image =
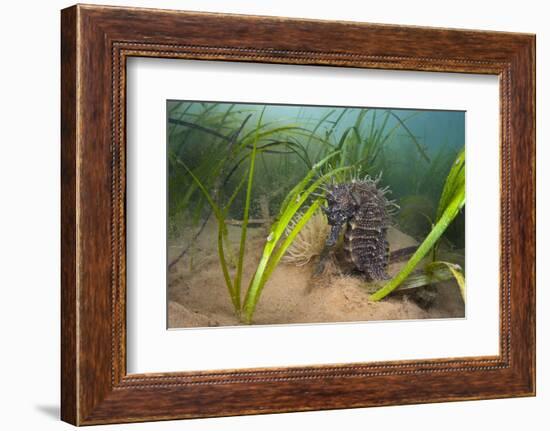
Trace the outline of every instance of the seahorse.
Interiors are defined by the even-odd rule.
[[[389,246],[386,236],[392,215],[398,207],[392,200],[386,198],[389,188],[377,188],[380,177],[373,179],[367,176],[363,179],[344,183],[326,186],[325,193],[327,205],[322,207],[327,217],[331,230],[326,240],[325,248],[329,249],[335,245],[342,230],[345,230],[343,246],[346,260],[357,270],[363,273],[368,281],[390,279],[386,271],[389,261]]]

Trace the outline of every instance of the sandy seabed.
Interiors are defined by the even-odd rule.
[[[343,274],[336,267],[320,276],[313,277],[314,263],[301,266],[281,263],[275,270],[263,290],[254,315],[253,324],[280,324],[441,318],[464,318],[465,306],[455,282],[439,283],[435,303],[427,310],[421,308],[406,294],[395,294],[379,302],[373,302],[368,299],[369,293],[361,276]],[[223,277],[216,248],[217,225],[210,221],[183,258],[168,271],[168,328],[179,328],[223,326],[233,326],[241,324],[235,316]],[[249,228],[243,275],[243,287],[245,291],[254,272],[267,236],[264,228]],[[387,234],[391,251],[417,244],[415,240],[391,227]],[[169,243],[169,261],[179,254],[185,245],[183,238],[179,243],[174,241]],[[234,244],[238,244],[240,228],[229,226],[229,240]],[[388,274],[395,275],[404,262],[389,265]]]

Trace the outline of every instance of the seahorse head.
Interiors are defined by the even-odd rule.
[[[350,184],[336,184],[326,188],[326,196],[327,206],[322,208],[327,217],[328,223],[331,227],[331,231],[327,239],[326,246],[333,246],[337,241],[340,233],[342,229],[353,216],[357,208],[357,203],[352,193]]]

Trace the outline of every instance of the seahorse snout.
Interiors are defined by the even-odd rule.
[[[326,241],[326,245],[327,247],[331,247],[335,245],[337,243],[338,239],[342,226],[340,225],[331,225],[331,230],[328,236]]]

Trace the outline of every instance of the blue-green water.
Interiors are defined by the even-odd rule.
[[[428,233],[433,222],[444,182],[456,156],[465,145],[465,113],[461,111],[416,110],[388,108],[361,108],[167,101],[168,150],[169,234],[176,235],[182,227],[197,226],[212,212],[207,200],[190,176],[187,168],[193,172],[215,200],[223,206],[231,202],[227,209],[227,218],[242,219],[246,193],[242,183],[246,178],[254,145],[257,151],[251,196],[250,217],[260,219],[267,205],[269,215],[275,215],[288,192],[321,160],[335,151],[339,151],[330,166],[354,166],[355,175],[382,176],[381,183],[390,187],[393,197],[402,208],[393,222],[399,229],[419,239]],[[464,248],[464,217],[461,213],[444,235],[450,248]]]

